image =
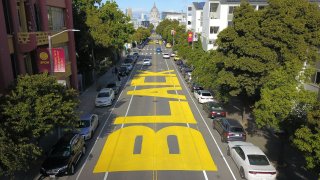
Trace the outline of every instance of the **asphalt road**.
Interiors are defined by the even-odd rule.
[[[220,136],[211,126],[211,120],[207,118],[200,105],[193,97],[185,82],[179,73],[173,59],[163,59],[161,53],[156,53],[155,48],[161,46],[164,52],[171,52],[162,45],[155,45],[147,45],[140,53],[140,59],[129,76],[124,80],[125,86],[112,107],[94,109],[100,116],[100,125],[94,137],[87,143],[88,151],[77,166],[76,175],[62,177],[58,179],[96,180],[184,180],[215,180],[219,179],[224,180],[240,179],[238,171],[231,158],[226,155],[226,144],[220,142]],[[152,66],[142,66],[142,59],[147,56],[152,57]]]

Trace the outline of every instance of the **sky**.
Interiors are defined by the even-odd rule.
[[[125,12],[126,7],[127,8],[132,8],[133,12],[147,12],[149,13],[155,2],[156,6],[160,12],[164,11],[177,12],[182,12],[180,11],[186,12],[187,10],[187,6],[191,4],[193,2],[198,2],[198,0],[115,0],[121,10]],[[103,0],[104,2],[107,0]],[[204,3],[205,0],[203,0]]]

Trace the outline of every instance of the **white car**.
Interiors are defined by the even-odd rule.
[[[215,102],[214,98],[213,97],[209,91],[207,90],[196,90],[198,91],[194,91],[194,96],[198,101],[198,102],[202,104],[204,103],[211,102]]]
[[[100,90],[96,97],[95,101],[95,105],[96,107],[107,106],[112,105],[113,102],[115,98],[115,94],[113,89],[111,88],[104,88]]]
[[[171,56],[167,53],[163,53],[163,58],[165,59],[169,59],[170,57]]]
[[[150,66],[151,64],[151,59],[144,59],[143,62],[143,66]]]
[[[79,124],[78,129],[79,127],[79,134],[81,134],[84,138],[86,140],[91,139],[93,135],[93,134],[97,128],[99,124],[99,119],[97,114],[85,114],[80,116]]]
[[[241,178],[244,178],[248,180],[275,180],[277,175],[277,172],[273,165],[270,162],[267,157],[260,148],[252,144],[253,143],[238,141],[228,142],[227,153],[227,154],[231,156],[239,170],[239,171]]]
[[[175,57],[176,55],[176,54],[172,52],[170,55],[171,57]]]

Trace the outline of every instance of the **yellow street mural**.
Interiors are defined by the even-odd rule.
[[[154,97],[171,98],[175,99],[186,100],[186,97],[184,95],[174,94],[169,94],[168,91],[176,91],[181,90],[183,89],[179,86],[180,87],[171,87],[153,88],[137,90],[128,91],[128,95],[148,96]]]
[[[94,169],[94,173],[106,172],[127,171],[158,170],[185,170],[200,171],[205,170],[212,171],[216,171],[217,168],[213,161],[202,136],[200,132],[191,128],[179,126],[172,126],[164,128],[156,132],[151,128],[143,126],[130,126],[118,130],[109,135],[104,147],[101,155]],[[179,154],[170,154],[168,146],[167,137],[170,135],[176,136],[179,148]],[[141,150],[140,154],[133,154],[136,137],[142,137]]]
[[[128,91],[127,95],[149,96],[157,98],[169,98],[170,115],[140,116],[135,116],[117,117],[113,124],[132,124],[132,126],[124,127],[111,133],[108,137],[95,167],[93,173],[132,171],[173,170],[208,171],[217,171],[217,168],[206,145],[205,141],[202,135],[198,130],[184,126],[171,126],[165,127],[155,132],[152,128],[142,125],[145,123],[155,124],[166,123],[188,123],[195,124],[197,123],[194,117],[187,101],[185,96],[171,92],[182,90],[178,80],[175,74],[171,74],[174,70],[158,72],[142,71],[133,78],[131,86],[160,86],[164,85],[169,87],[148,88]],[[145,82],[146,77],[165,77],[166,82]],[[176,137],[175,152],[170,151],[168,141],[169,137]]]
[[[190,107],[186,101],[169,101],[170,109],[171,111],[171,115],[145,116],[135,116],[119,117],[118,116],[114,122],[114,124],[123,124],[144,123],[190,123],[195,124],[196,122],[192,113]]]

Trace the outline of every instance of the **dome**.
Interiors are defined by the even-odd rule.
[[[155,12],[153,13],[159,13],[159,12],[154,2],[154,5],[151,10],[151,13]]]

